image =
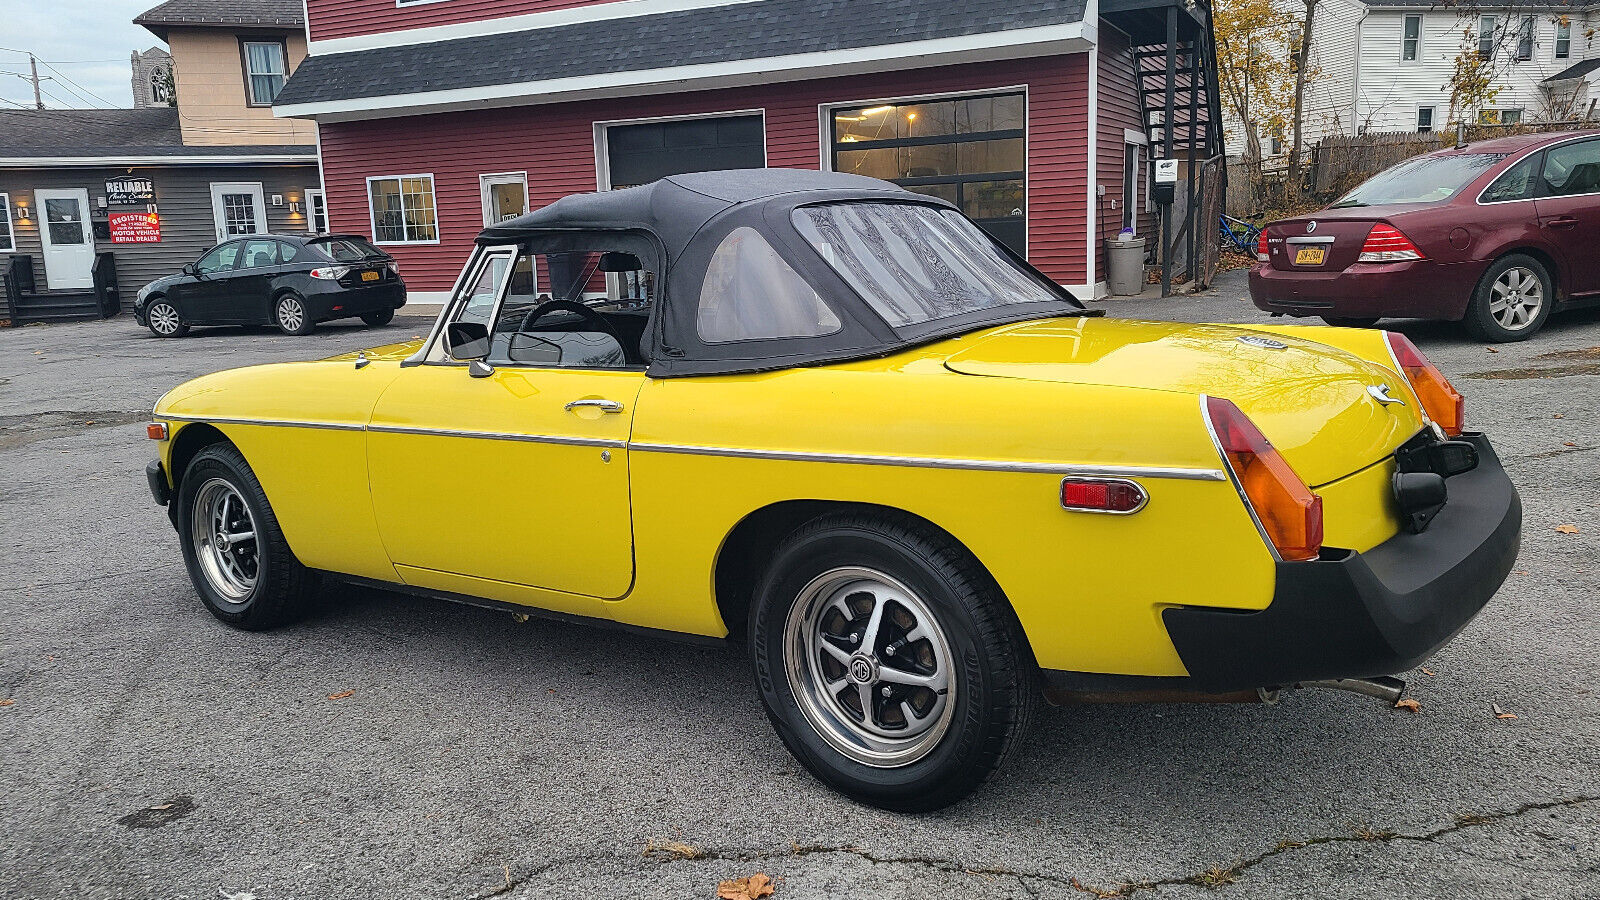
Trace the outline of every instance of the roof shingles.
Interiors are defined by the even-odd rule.
[[[185,146],[182,142],[177,109],[170,108],[135,109],[45,110],[0,110],[0,158],[25,159],[68,159],[132,157],[181,157],[285,155],[315,156],[315,146]]]

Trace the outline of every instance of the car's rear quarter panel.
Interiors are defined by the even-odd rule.
[[[1222,465],[1202,421],[1197,397],[1183,393],[957,375],[913,357],[760,375],[654,381],[639,396],[629,460],[634,506],[638,582],[630,596],[612,605],[615,619],[634,624],[712,634],[724,633],[714,600],[713,572],[725,538],[744,517],[771,504],[800,499],[873,504],[911,512],[945,530],[967,547],[997,580],[1018,614],[1040,664],[1046,668],[1143,675],[1185,674],[1160,621],[1161,608],[1179,602],[1259,610],[1271,601],[1274,562],[1230,482],[1138,477],[1151,499],[1140,513],[1124,516],[1065,511],[1058,500],[1061,475],[954,468],[746,458],[640,449],[645,444],[971,460],[1218,470]]]

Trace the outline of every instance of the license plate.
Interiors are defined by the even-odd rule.
[[[1314,265],[1323,265],[1325,256],[1325,249],[1318,247],[1307,247],[1297,250],[1294,260],[1294,264],[1307,266]]]
[[[380,277],[380,273],[373,271],[368,271],[361,273],[361,279],[364,281],[377,281]],[[1320,250],[1318,250],[1318,262],[1320,262]]]

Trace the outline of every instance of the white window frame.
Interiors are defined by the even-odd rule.
[[[1498,15],[1492,14],[1479,15],[1477,34],[1477,52],[1480,58],[1492,61],[1498,53],[1498,43],[1495,33],[1498,28]],[[1486,56],[1483,51],[1486,37],[1489,43],[1489,52]],[[1487,21],[1488,26],[1487,33],[1484,26]]]
[[[1402,17],[1402,32],[1400,46],[1399,61],[1403,64],[1413,64],[1420,63],[1422,58],[1423,34],[1423,17],[1419,14],[1409,14]],[[1413,18],[1417,23],[1417,36],[1415,40],[1414,54],[1409,60],[1406,56],[1406,26]]]
[[[1024,98],[1022,116],[1024,135],[1023,177],[1024,189],[1023,245],[1025,258],[1027,249],[1031,247],[1031,223],[1032,219],[1031,144],[1033,133],[1031,118],[1031,95],[1029,85],[1025,83],[956,91],[826,102],[818,105],[820,170],[826,172],[833,172],[832,112],[837,108],[870,107],[885,105],[900,105],[942,100],[956,100],[968,97],[1018,93]],[[1092,120],[1089,124],[1091,137],[1098,126]]]
[[[437,181],[433,173],[414,173],[408,174],[370,176],[366,179],[365,190],[368,203],[370,232],[373,244],[381,246],[402,246],[413,245],[417,246],[438,245],[442,238],[438,199]],[[379,240],[376,225],[376,215],[371,192],[371,185],[374,181],[414,179],[415,178],[428,178],[429,188],[433,197],[434,223],[435,238],[430,240],[411,240],[389,241]],[[403,190],[398,193],[401,198],[402,228],[405,213],[404,194]]]
[[[243,60],[246,100],[246,105],[250,107],[270,107],[276,97],[262,102],[254,96],[254,85],[252,79],[254,75],[267,76],[278,75],[286,82],[289,75],[289,69],[287,41],[282,39],[271,39],[251,40],[242,38],[240,42]],[[251,69],[249,47],[253,45],[270,45],[279,48],[283,71],[254,73]]]
[[[324,219],[329,219],[325,189],[319,188],[308,188],[305,192],[305,212],[307,220],[307,232],[311,234],[323,233],[316,229],[316,207],[313,201],[313,197],[321,199]],[[327,230],[331,231],[331,222],[326,220],[324,224],[329,226]]]
[[[17,248],[17,241],[11,214],[11,204],[8,192],[0,192],[0,212],[3,216],[6,228],[5,229],[9,245],[0,246],[0,252],[15,252]]]
[[[1567,22],[1556,21],[1554,25],[1553,54],[1553,59],[1558,60],[1571,59],[1571,38],[1572,24],[1569,17]],[[1564,40],[1566,44],[1566,52],[1562,53],[1562,44]],[[1565,37],[1562,36],[1565,30]]]
[[[266,234],[271,230],[265,202],[264,187],[261,182],[210,182],[209,186],[216,242],[221,243],[248,235],[242,234],[228,234],[223,196],[227,194],[249,194],[252,198],[252,203],[258,229],[249,235]]]
[[[496,184],[507,184],[521,182],[524,205],[524,213],[530,211],[530,200],[527,171],[512,171],[510,172],[486,173],[480,175],[480,198],[485,228],[496,223],[491,218],[491,187]]]
[[[759,115],[762,120],[763,168],[770,164],[770,152],[767,128],[767,110],[763,107],[666,116],[594,121],[593,127],[596,167],[597,189],[603,191],[612,190],[607,139],[607,132],[611,127],[670,122],[753,116]]]
[[[1420,118],[1423,110],[1427,110],[1429,114],[1428,133],[1433,133],[1438,131],[1437,113],[1437,108],[1435,104],[1419,104],[1415,109],[1413,120],[1414,129],[1419,133],[1423,133]]]
[[[1124,217],[1129,223],[1126,227],[1131,227],[1135,235],[1139,234],[1140,199],[1148,200],[1148,190],[1141,190],[1141,182],[1145,180],[1149,169],[1148,138],[1146,134],[1135,129],[1124,129],[1124,160],[1123,167],[1125,175],[1127,170],[1127,154],[1131,151],[1134,155],[1134,175],[1131,186],[1132,197],[1124,196]]]
[[[1533,60],[1536,55],[1537,33],[1537,20],[1535,16],[1529,15],[1524,15],[1519,19],[1516,44],[1513,50],[1513,62],[1524,62]],[[1527,43],[1527,54],[1523,53],[1523,42],[1525,38]]]

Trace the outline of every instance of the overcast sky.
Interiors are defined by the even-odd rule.
[[[39,75],[53,80],[41,82],[46,108],[131,107],[130,54],[163,44],[150,32],[130,20],[161,0],[0,0],[0,108],[33,107],[32,85],[13,73],[28,74],[28,51],[40,58]]]

